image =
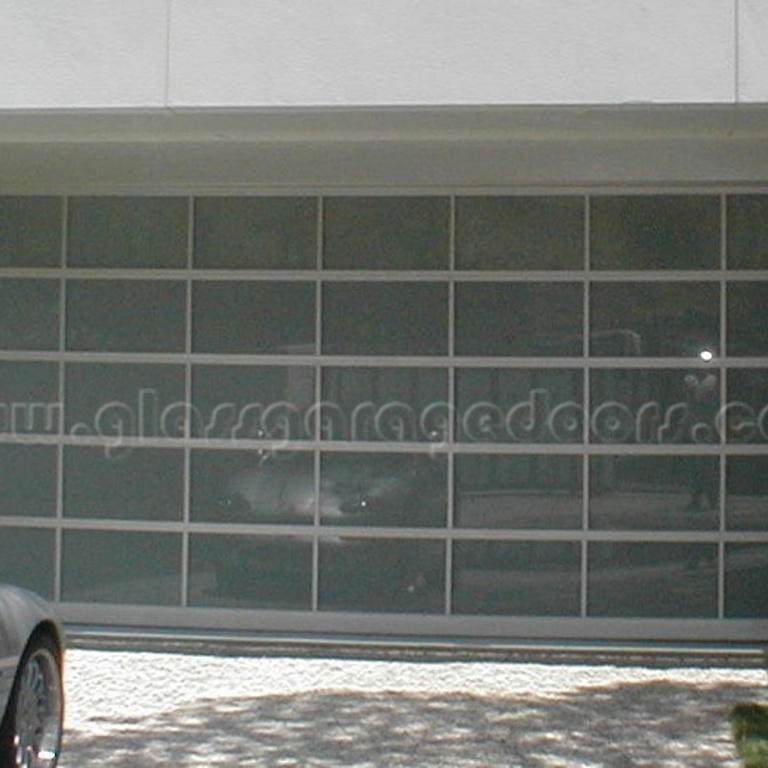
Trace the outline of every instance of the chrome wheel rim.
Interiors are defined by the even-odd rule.
[[[58,663],[53,653],[46,648],[39,648],[32,653],[27,660],[21,674],[16,705],[14,745],[17,768],[51,768],[57,763],[62,729],[62,694]]]

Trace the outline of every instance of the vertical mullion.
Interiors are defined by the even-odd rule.
[[[446,455],[447,509],[446,525],[447,529],[444,539],[445,555],[445,615],[452,614],[453,597],[453,532],[455,524],[455,469],[454,436],[455,371],[455,268],[456,246],[456,198],[453,194],[449,200],[449,255],[448,304],[448,351],[449,363],[448,367],[447,400],[450,406],[447,414],[448,421],[446,438],[449,449]]]
[[[721,406],[728,402],[727,367],[725,362],[728,351],[726,347],[727,325],[727,196],[721,193],[720,200],[721,260],[720,265],[720,347],[718,357],[721,393]],[[719,512],[717,570],[717,614],[719,619],[725,618],[725,545],[724,540],[726,527],[725,514],[726,480],[726,456],[725,445],[727,438],[726,430],[721,428],[719,466],[718,464],[720,492],[718,496]]]
[[[317,243],[315,293],[316,312],[315,317],[315,374],[314,391],[315,405],[314,426],[316,447],[313,453],[313,477],[314,497],[312,549],[311,590],[311,612],[319,611],[320,550],[321,466],[321,440],[322,416],[319,406],[322,396],[322,300],[324,253],[324,199],[321,194],[317,200],[317,220],[316,225]]]
[[[582,455],[582,530],[580,586],[580,617],[584,619],[587,615],[588,553],[589,510],[590,500],[590,467],[591,455],[589,450],[590,442],[589,426],[590,420],[590,374],[589,357],[591,353],[590,332],[590,286],[591,258],[590,195],[584,195],[584,251],[583,314],[583,353],[584,357],[583,382],[583,407],[584,419],[582,437],[584,448]]]
[[[59,343],[58,382],[59,422],[58,426],[59,438],[57,449],[56,508],[56,523],[54,535],[54,601],[61,602],[63,553],[64,483],[64,438],[66,430],[65,405],[66,379],[66,366],[64,360],[64,354],[66,350],[66,296],[67,286],[66,275],[68,240],[69,197],[65,195],[62,199],[61,244],[61,253],[59,289]]]
[[[183,461],[183,520],[181,566],[181,607],[188,607],[189,597],[190,536],[189,529],[191,514],[191,453],[190,442],[192,437],[191,430],[192,418],[185,418],[184,435],[185,441]],[[191,361],[192,349],[193,274],[195,198],[189,196],[188,201],[186,286],[185,367],[185,401],[190,413],[192,402],[192,365]]]

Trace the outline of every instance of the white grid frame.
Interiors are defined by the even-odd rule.
[[[75,269],[67,267],[67,215],[69,195],[62,198],[62,268],[0,269],[0,278],[47,278],[59,280],[61,305],[59,350],[35,352],[0,352],[0,360],[56,362],[59,369],[59,395],[64,403],[66,366],[76,362],[119,362],[183,364],[185,371],[185,391],[190,403],[192,366],[229,364],[246,365],[310,365],[315,371],[315,395],[320,400],[322,369],[332,366],[432,367],[446,370],[450,402],[455,402],[455,373],[465,367],[512,368],[572,368],[584,371],[584,408],[589,412],[591,371],[603,368],[695,368],[699,364],[674,358],[601,359],[586,356],[562,358],[458,358],[454,352],[455,285],[472,282],[578,282],[584,287],[584,339],[589,339],[589,293],[592,282],[716,282],[720,287],[721,339],[727,340],[726,284],[730,280],[768,281],[768,271],[726,270],[727,197],[739,191],[651,189],[631,193],[718,194],[720,198],[721,262],[714,270],[648,272],[592,271],[589,250],[589,204],[593,194],[613,194],[612,190],[492,190],[493,195],[571,195],[584,197],[584,270],[471,272],[455,270],[455,202],[458,197],[489,193],[475,190],[450,194],[450,266],[445,272],[323,270],[323,194],[318,194],[317,266],[315,270],[194,270],[193,265],[194,195],[188,198],[188,263],[184,270]],[[767,445],[600,445],[589,442],[586,426],[583,445],[471,444],[457,443],[452,424],[447,445],[431,448],[448,456],[448,515],[445,530],[333,528],[333,535],[373,538],[426,538],[446,542],[446,617],[459,634],[468,621],[480,635],[490,627],[526,628],[536,622],[542,627],[559,625],[560,620],[451,617],[452,541],[494,538],[501,540],[578,541],[582,548],[580,618],[585,627],[573,629],[574,635],[589,634],[591,625],[599,637],[601,621],[587,617],[587,549],[590,541],[709,542],[718,546],[718,622],[694,622],[691,626],[715,626],[713,638],[731,632],[724,625],[724,547],[729,542],[768,543],[768,532],[727,531],[725,524],[725,458],[731,455],[768,455]],[[720,457],[720,514],[718,531],[597,531],[589,529],[589,458],[607,454],[638,455],[714,455]],[[489,452],[501,454],[570,454],[583,456],[583,522],[580,530],[474,530],[453,527],[454,455]],[[326,282],[385,281],[446,282],[449,292],[448,355],[432,357],[355,357],[321,354],[322,288]],[[316,288],[316,352],[311,355],[210,355],[192,353],[192,286],[198,282],[219,280],[312,281]],[[183,353],[128,353],[72,352],[66,350],[66,291],[68,279],[181,280],[187,285],[186,348]],[[140,445],[184,450],[184,514],[179,522],[73,519],[63,515],[63,454],[65,445],[104,445],[100,438],[75,438],[65,435],[62,421],[58,435],[35,436],[34,443],[56,445],[58,466],[56,511],[51,518],[0,517],[0,527],[52,528],[55,536],[54,597],[61,600],[62,537],[66,530],[143,531],[181,534],[182,542],[181,609],[187,609],[189,541],[191,534],[223,532],[296,535],[297,526],[194,524],[189,518],[190,455],[198,443],[187,431],[183,439],[141,439]],[[315,440],[297,441],[292,447],[314,454],[316,499],[319,495],[319,465],[321,452],[349,451],[421,453],[427,446],[417,443],[405,444],[330,442]],[[324,532],[317,508],[310,532],[313,540],[312,606],[306,627],[319,612],[318,597],[319,542]],[[728,358],[727,352],[716,362],[721,375],[721,398],[727,399],[727,369],[768,367],[768,359]],[[130,606],[72,606],[72,615],[131,616]],[[763,621],[730,622],[737,635],[764,632]],[[234,618],[230,611],[188,610],[189,617],[205,614],[216,624],[220,617]],[[205,446],[223,450],[266,447],[262,441],[238,441],[235,445]],[[258,612],[267,623],[281,625],[280,612]],[[433,617],[422,615],[419,632],[438,626]],[[157,609],[174,624],[175,609]],[[398,194],[389,188],[365,193],[387,196]],[[386,626],[391,619],[382,615],[373,624]],[[238,618],[231,625],[259,620]],[[659,625],[657,620],[644,621],[648,628]],[[0,444],[12,439],[0,434]]]

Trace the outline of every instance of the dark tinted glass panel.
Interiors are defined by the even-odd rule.
[[[54,433],[59,429],[60,409],[58,386],[58,366],[53,363],[23,362],[9,362],[1,361],[0,366],[0,431],[7,434]]]
[[[446,461],[444,457],[407,454],[332,453],[323,455],[321,462],[321,519],[326,524],[371,526],[432,527],[445,525],[446,515],[447,485]]]
[[[57,464],[57,455],[56,448],[52,446],[16,445],[0,445],[0,516],[40,516],[53,517],[56,512]]]
[[[312,545],[310,540],[285,537],[273,537],[210,535],[192,535],[190,542],[190,605],[240,608],[309,610],[311,606]]]
[[[62,199],[53,197],[0,197],[0,267],[56,267],[61,264],[62,246]]]
[[[181,536],[162,533],[88,531],[70,530],[63,534],[62,596],[65,601],[93,603],[120,603],[150,605],[178,605],[180,601],[181,569]]]
[[[0,281],[0,349],[19,350],[53,350],[59,348],[59,283],[53,280],[22,280],[7,279]]]
[[[448,290],[446,285],[435,283],[362,283],[326,283],[323,295],[323,352],[327,354],[358,355],[443,355],[447,353],[447,328]]]
[[[69,517],[101,518],[135,520],[181,520],[183,515],[183,455],[181,451],[140,448],[126,448],[120,451],[110,451],[100,448],[66,446],[65,450],[64,471],[64,514]]]
[[[591,267],[597,269],[621,269],[634,270],[657,269],[717,269],[720,265],[720,211],[719,198],[715,196],[640,195],[639,196],[593,197],[591,201]]]
[[[455,458],[456,508],[456,522],[459,527],[476,528],[537,528],[561,529],[580,528],[582,520],[582,460],[578,457],[530,455],[512,456],[485,454],[459,456]]]
[[[768,544],[726,544],[725,555],[725,616],[729,618],[750,618],[766,620],[768,614]]]
[[[745,195],[729,196],[727,200],[727,251],[728,267],[732,269],[768,269],[768,194]]]
[[[768,530],[768,456],[731,456],[726,459],[726,515],[727,527],[731,530]]]
[[[583,289],[581,285],[566,283],[465,283],[456,286],[456,353],[467,356],[570,356],[583,354]]]
[[[588,588],[588,612],[591,617],[667,617],[672,618],[717,617],[717,544],[682,543],[596,542],[589,545]]]
[[[583,371],[576,369],[471,368],[457,370],[456,375],[456,388],[458,409],[457,428],[459,439],[465,442],[489,442],[573,443],[583,441]]]
[[[580,615],[580,546],[577,542],[489,541],[456,542],[454,549],[454,593],[453,612],[459,614],[514,615],[542,616],[555,615]]]
[[[331,197],[324,200],[324,266],[331,269],[422,270],[447,269],[449,253],[449,202],[447,198],[416,197]]]
[[[719,441],[719,424],[717,417],[720,406],[719,374],[716,370],[704,369],[695,370],[673,369],[606,369],[591,371],[591,393],[590,438],[595,443],[714,443]]]
[[[273,366],[265,367],[231,365],[227,366],[196,366],[193,371],[193,401],[195,409],[195,436],[213,439],[268,439],[291,440],[311,438],[314,434],[314,420],[309,410],[314,400],[314,368],[298,366]]]
[[[259,354],[267,353],[294,354],[312,353],[315,349],[315,285],[309,282],[241,282],[225,281],[223,282],[197,283],[194,287],[193,351],[208,353]]]
[[[183,366],[130,364],[69,364],[66,369],[66,412],[68,433],[78,436],[94,435],[106,438],[118,455],[121,451],[120,438],[124,436],[159,437],[184,437],[184,420],[189,411],[184,405],[184,370]]]
[[[727,293],[728,321],[727,350],[730,356],[764,356],[768,355],[768,303],[768,281],[756,282],[732,282],[728,284]]]
[[[719,338],[719,285],[715,283],[611,283],[592,283],[590,318],[591,325],[590,348],[591,354],[597,356],[676,356],[699,359],[702,353],[713,355],[720,349]]]
[[[197,450],[192,453],[191,514],[193,520],[223,523],[254,524],[266,523],[285,524],[313,524],[315,515],[316,499],[313,455],[301,453],[284,454],[259,450],[243,451],[215,450]]]
[[[699,529],[716,529],[719,524],[719,458],[711,456],[605,456],[592,458],[590,462],[590,527],[594,529],[672,529],[676,530]]]
[[[321,438],[327,440],[346,440],[416,442],[440,442],[447,438],[449,416],[446,404],[447,392],[447,373],[444,369],[416,368],[339,368],[325,368],[322,381]]]
[[[731,369],[727,374],[728,399],[721,417],[722,429],[726,432],[728,443],[768,443],[768,368],[756,368],[754,369]]]
[[[90,280],[86,281],[69,281],[67,287],[67,348],[71,350],[141,352],[184,352],[186,340],[186,286],[181,282],[158,281],[123,281]]]
[[[578,197],[463,197],[456,200],[456,265],[458,269],[475,270],[545,270],[584,269],[584,200]]]
[[[88,268],[185,268],[187,262],[188,201],[184,198],[132,197],[76,197],[70,199],[67,262],[68,266]]]
[[[52,599],[54,591],[54,552],[55,540],[53,531],[29,528],[12,528],[0,527],[0,582],[10,584],[29,589],[46,599]]]
[[[435,541],[421,540],[369,539],[345,537],[320,539],[319,603],[321,610],[346,610],[379,612],[443,613],[445,605],[444,543]]]
[[[317,202],[314,198],[294,197],[212,197],[195,200],[195,266],[204,269],[314,269],[317,262]]]

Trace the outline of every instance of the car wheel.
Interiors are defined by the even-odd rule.
[[[22,657],[0,732],[0,765],[12,768],[55,768],[61,748],[63,714],[63,694],[60,652],[55,642],[47,634],[36,634],[30,641]]]

